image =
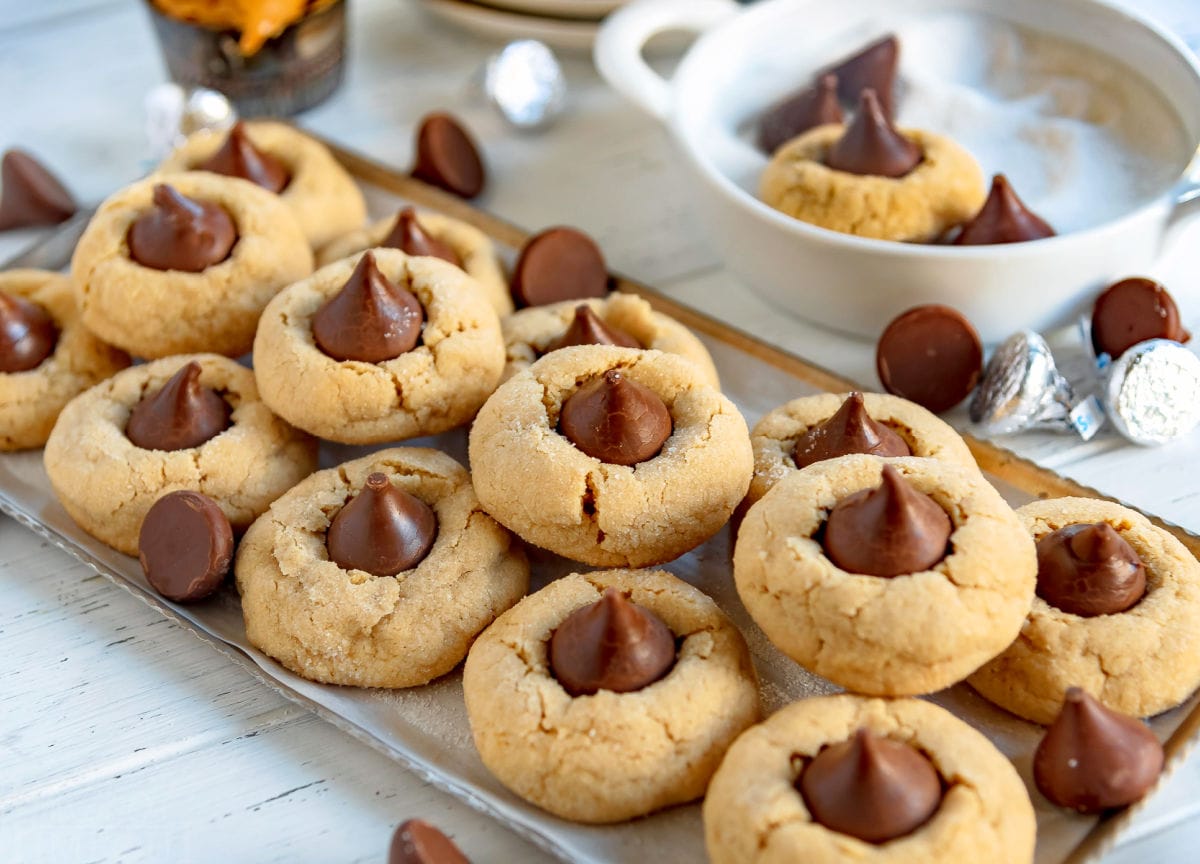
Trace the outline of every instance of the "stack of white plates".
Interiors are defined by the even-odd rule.
[[[478,34],[502,39],[535,38],[557,49],[589,51],[602,18],[629,0],[480,0],[423,0],[424,6],[434,15]]]

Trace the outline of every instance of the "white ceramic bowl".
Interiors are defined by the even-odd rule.
[[[746,9],[729,0],[638,0],[606,19],[593,53],[600,72],[624,96],[666,123],[691,166],[698,214],[727,265],[770,301],[800,316],[837,329],[874,338],[895,315],[918,303],[942,303],[957,308],[974,323],[986,342],[998,342],[1022,327],[1045,330],[1067,321],[1085,309],[1102,286],[1121,276],[1147,271],[1158,255],[1169,229],[1197,207],[1200,191],[1189,167],[1200,136],[1200,64],[1181,41],[1158,26],[1104,0],[906,0],[767,0]],[[747,129],[769,104],[828,63],[921,15],[973,14],[1088,46],[1138,71],[1177,116],[1181,146],[1166,175],[1170,179],[1127,212],[1094,226],[1035,242],[977,247],[919,245],[859,238],[819,228],[776,211],[752,195],[766,158],[751,146]],[[669,81],[659,76],[642,58],[641,49],[652,36],[673,29],[701,33]],[[1171,286],[1178,299],[1189,287]],[[768,87],[763,70],[775,77]]]

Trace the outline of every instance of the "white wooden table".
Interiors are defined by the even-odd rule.
[[[394,826],[406,817],[426,817],[449,831],[476,862],[549,860],[529,844],[271,691],[125,593],[10,520],[0,517],[0,818],[0,862],[379,862]],[[846,342],[773,312],[723,271],[691,220],[684,174],[666,134],[624,105],[598,81],[585,57],[566,60],[573,93],[570,114],[543,136],[525,136],[506,130],[486,106],[470,101],[468,76],[494,46],[436,24],[406,0],[352,0],[352,57],[347,84],[332,101],[301,118],[309,127],[400,168],[410,163],[412,123],[429,109],[448,108],[463,116],[484,142],[492,173],[485,207],[529,228],[563,222],[578,225],[598,237],[615,268],[863,382],[873,382],[870,345]],[[149,22],[136,0],[0,0],[0,149],[22,145],[45,158],[84,200],[96,201],[145,170],[142,98],[164,75]],[[1161,451],[1140,450],[1108,436],[1085,446],[1065,447],[1062,439],[1036,435],[1008,442],[1017,450],[1078,479],[1200,530],[1200,434]],[[1200,760],[1192,760],[1158,794],[1136,835],[1105,859],[1111,864],[1195,860],[1200,831]],[[1199,34],[1200,6],[1193,0],[1139,0]],[[0,259],[33,237],[0,235]],[[1200,308],[1183,310],[1196,333]]]

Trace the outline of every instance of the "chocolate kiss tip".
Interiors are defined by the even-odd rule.
[[[1003,173],[994,175],[988,196],[978,214],[963,227],[954,242],[958,245],[990,245],[1030,241],[1055,236],[1055,231],[1047,222],[1028,209],[1016,193]]]
[[[447,244],[432,235],[422,226],[417,218],[415,209],[409,205],[400,210],[393,228],[379,245],[386,247],[397,248],[409,255],[435,257],[460,267],[462,263],[456,252]]]
[[[378,577],[394,576],[419,564],[428,554],[436,538],[438,524],[435,513],[425,502],[392,484],[386,475],[380,472],[373,472],[367,477],[362,489],[335,514],[326,535],[327,550],[331,560],[343,569],[364,571]]]
[[[27,371],[35,368],[54,352],[58,337],[58,330],[53,318],[39,305],[23,298],[0,291],[0,373],[13,373]]]
[[[1146,582],[1145,566],[1138,554],[1108,522],[1071,524],[1043,536],[1037,542],[1037,594],[1054,607],[1070,614],[1086,617],[1119,613],[1131,608],[1145,596]]]
[[[800,469],[823,460],[854,453],[891,457],[911,455],[911,450],[905,441],[891,429],[871,418],[866,409],[863,394],[856,391],[850,394],[834,415],[805,432],[797,441],[793,449],[793,460]]]
[[[130,226],[127,237],[130,258],[145,267],[165,271],[199,272],[228,258],[238,238],[236,227],[228,213],[219,205],[190,198],[168,184],[158,183],[152,189],[153,210],[140,217]]]
[[[581,303],[575,307],[571,323],[561,336],[548,346],[546,353],[565,347],[583,345],[611,345],[634,348],[642,348],[638,341],[623,331],[607,325],[587,303]]]
[[[259,150],[251,140],[245,129],[243,122],[239,120],[233,125],[221,147],[206,160],[198,165],[196,169],[247,180],[276,194],[283,191],[291,180],[290,173],[281,161]]]
[[[55,176],[32,155],[22,150],[13,149],[6,152],[0,162],[0,230],[59,224],[75,214],[77,207],[71,194]]]
[[[765,153],[772,153],[787,141],[817,126],[843,122],[844,116],[838,96],[838,78],[833,73],[820,76],[815,86],[806,88],[780,102],[762,116],[759,131],[759,146]]]
[[[862,91],[867,88],[875,89],[885,112],[890,118],[893,114],[894,83],[899,53],[899,42],[894,34],[890,34],[868,45],[858,52],[824,70],[838,76],[839,96],[842,101],[850,103],[857,102]]]
[[[200,383],[202,368],[198,362],[191,361],[179,370],[154,394],[145,397],[132,409],[125,431],[126,437],[139,448],[150,450],[173,451],[198,447],[229,427],[230,406],[218,393]]]
[[[840,138],[832,145],[827,155],[826,164],[833,169],[855,174],[900,178],[913,170],[922,160],[921,149],[893,126],[880,105],[879,98],[872,88],[863,89],[860,99],[859,110]]]
[[[422,820],[413,819],[405,822],[396,829],[389,850],[388,864],[471,864],[466,857],[452,840],[434,826]]]
[[[351,275],[341,289],[324,303],[313,316],[311,328],[314,340],[321,351],[336,360],[376,363],[395,358],[413,349],[419,340],[424,319],[424,310],[416,296],[404,287],[393,284],[381,271],[372,252],[368,250],[360,259]]]
[[[661,398],[651,389],[627,378],[618,370],[610,369],[606,373],[580,388],[563,403],[558,430],[581,451],[605,463],[632,466],[655,457],[672,433],[672,418]]]

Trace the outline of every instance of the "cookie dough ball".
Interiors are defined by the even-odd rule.
[[[69,277],[47,271],[20,269],[0,273],[0,294],[30,302],[52,320],[53,342],[43,346],[49,352],[36,366],[18,371],[0,371],[0,452],[40,447],[45,443],[61,410],[73,397],[130,365],[129,357],[125,353],[106,344],[82,326]],[[5,316],[22,312],[1,310]]]
[[[507,363],[502,380],[507,380],[534,362],[554,345],[570,327],[580,305],[587,305],[607,327],[614,328],[635,340],[641,347],[679,355],[691,360],[699,369],[708,383],[719,389],[719,377],[710,355],[700,340],[688,329],[667,315],[655,311],[646,300],[636,295],[612,292],[606,298],[563,301],[547,305],[527,307],[505,318],[501,321],[507,356]]]
[[[706,847],[712,864],[837,864],[848,861],[896,864],[959,864],[1028,864],[1033,861],[1036,823],[1028,793],[1012,764],[982,734],[937,705],[914,699],[885,700],[838,694],[795,702],[741,735],[730,748],[711,783],[703,807]],[[908,834],[877,845],[828,828],[816,820],[795,784],[822,749],[848,741],[861,729],[915,749],[933,764],[943,784],[942,800],[929,820]]]
[[[469,421],[496,387],[505,358],[498,317],[470,277],[449,263],[429,257],[410,258],[398,250],[380,248],[372,251],[378,270],[394,284],[416,294],[426,318],[417,346],[391,359],[373,363],[353,360],[338,360],[323,352],[313,337],[313,318],[325,302],[340,292],[357,267],[362,254],[330,264],[281,292],[264,310],[254,345],[255,374],[265,402],[293,425],[327,440],[360,444],[394,441],[442,432]]]
[[[422,685],[450,671],[463,659],[474,637],[527,592],[529,566],[518,542],[480,509],[467,471],[448,455],[426,448],[392,448],[313,474],[283,495],[252,525],[239,546],[235,569],[249,641],[291,670],[311,680],[346,685],[395,688]],[[345,569],[332,560],[326,544],[331,522],[376,472],[429,506],[437,517],[436,540],[419,563],[392,576],[375,576],[360,569]]]
[[[862,237],[909,242],[931,242],[952,227],[972,218],[987,197],[982,171],[971,154],[947,137],[915,129],[902,130],[904,136],[919,145],[924,159],[904,177],[896,178],[853,174],[828,167],[824,162],[831,146],[842,136],[844,127],[837,124],[818,126],[783,145],[773,156],[760,180],[760,196],[766,204],[792,217],[828,229]]]
[[[470,433],[470,459],[476,488],[486,510],[524,540],[569,558],[596,566],[642,566],[669,561],[707,540],[724,525],[749,486],[753,458],[745,422],[735,406],[708,383],[697,365],[675,354],[609,346],[578,346],[551,352],[501,386],[482,408]],[[633,464],[617,464],[587,454],[559,430],[565,402],[584,388],[609,378],[612,371],[661,402],[669,417],[668,435],[657,454]]]
[[[323,144],[288,124],[270,121],[246,121],[240,125],[255,148],[281,163],[288,173],[288,179],[278,197],[294,216],[311,248],[318,249],[344,233],[358,228],[366,221],[366,209],[363,197],[354,180]],[[229,133],[202,129],[193,134],[158,167],[158,174],[196,170],[225,145]]]
[[[899,458],[888,461],[862,454],[820,462],[783,478],[748,511],[738,533],[734,555],[734,574],[737,590],[749,613],[775,646],[805,668],[849,690],[872,695],[915,695],[932,692],[956,683],[1004,650],[1016,638],[1033,599],[1036,569],[1035,548],[1012,510],[979,473],[931,459]],[[879,488],[886,465],[894,467],[910,487],[926,495],[949,517],[951,530],[945,556],[926,570],[888,577],[849,572],[835,565],[827,552],[827,522],[833,506],[859,491]]]
[[[709,596],[663,571],[612,570],[570,575],[555,581],[502,615],[473,645],[464,668],[463,691],[475,744],[485,765],[502,783],[522,798],[562,818],[589,823],[613,823],[701,797],[729,742],[759,717],[758,693],[748,649],[740,634]],[[590,695],[572,696],[553,673],[549,645],[552,635],[572,613],[598,601],[609,587],[659,618],[673,634],[677,648],[673,664],[664,676],[646,686],[625,693],[601,688]]]
[[[765,414],[750,432],[755,461],[754,475],[747,498],[750,503],[757,501],[779,480],[798,469],[793,454],[798,442],[808,431],[835,416],[850,397],[849,393],[832,394],[827,393],[797,398]],[[954,429],[935,415],[917,404],[893,395],[863,393],[863,406],[870,419],[896,433],[909,448],[913,456],[938,459],[969,469],[978,470],[967,445]]]
[[[138,535],[144,515],[161,495],[180,489],[201,492],[216,501],[237,531],[246,528],[271,502],[316,467],[316,442],[281,421],[260,401],[252,372],[228,358],[207,354],[166,358],[125,370],[76,397],[64,408],[45,446],[44,463],[51,485],[61,504],[81,528],[100,541],[128,555],[137,555]],[[198,446],[175,450],[142,449],[127,437],[126,428],[134,408],[146,397],[154,394],[193,360],[201,366],[199,384],[212,390],[230,406],[228,427]]]
[[[481,231],[468,223],[440,214],[423,210],[415,214],[420,226],[434,238],[447,245],[458,258],[463,269],[482,286],[489,302],[501,317],[513,312],[513,303],[502,267],[491,239]],[[337,238],[317,252],[318,267],[371,248],[381,247],[396,226],[398,215],[391,215],[375,222],[366,228],[358,228]]]
[[[279,289],[312,273],[312,254],[293,216],[277,197],[247,181],[198,172],[151,177],[120,190],[102,204],[81,238],[72,258],[72,277],[84,325],[107,341],[139,357],[150,359],[203,350],[237,357],[250,349],[260,313]],[[128,239],[133,223],[154,210],[155,186],[164,183],[192,200],[219,206],[232,219],[237,237],[228,257],[197,272],[145,267],[132,257]]]
[[[1031,502],[1016,511],[1027,533],[1036,541],[1061,528],[1078,523],[1108,523],[1135,552],[1145,567],[1145,594],[1133,606],[1121,612],[1084,617],[1061,610],[1038,595],[1015,643],[967,679],[984,697],[1015,714],[1041,724],[1049,724],[1057,714],[1067,689],[1078,685],[1112,710],[1138,717],[1152,716],[1180,704],[1200,686],[1200,570],[1200,564],[1175,537],[1134,511],[1112,502],[1086,498],[1062,498]]]

